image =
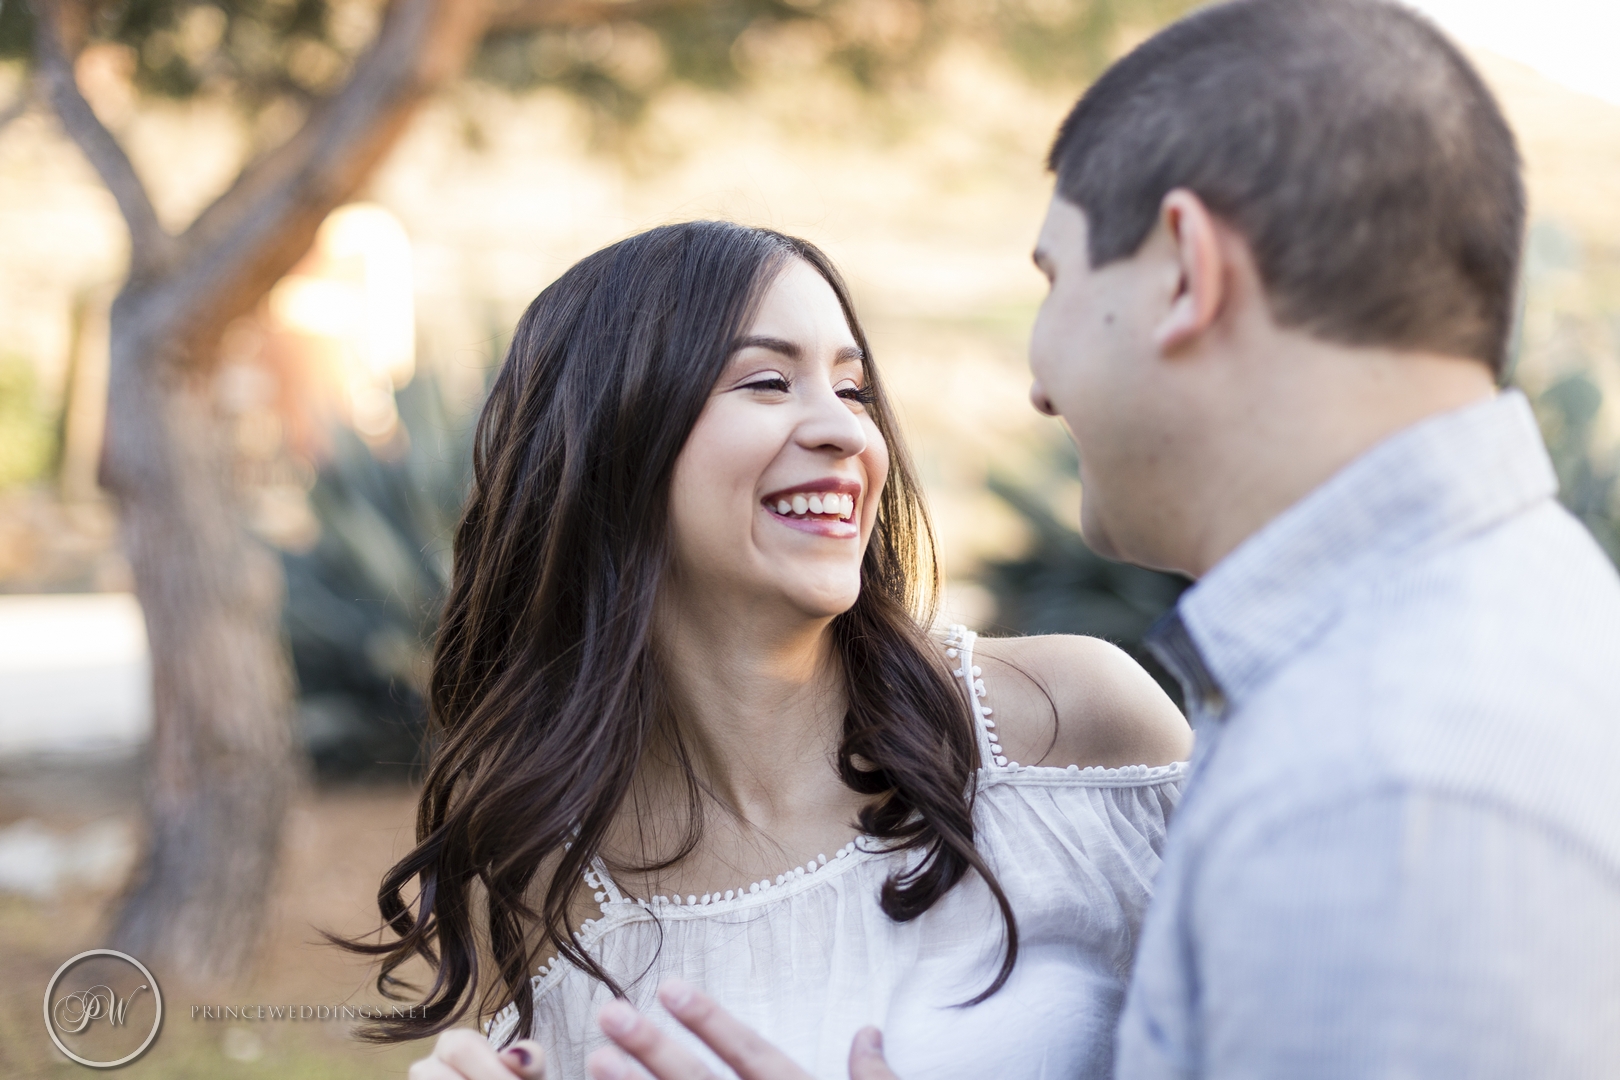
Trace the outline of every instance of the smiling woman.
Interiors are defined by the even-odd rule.
[[[671,535],[677,547],[669,608],[689,615],[711,605],[730,608],[739,593],[775,592],[788,602],[782,612],[788,619],[835,616],[855,606],[860,594],[862,553],[875,525],[891,465],[885,428],[893,428],[873,378],[832,279],[800,257],[783,264],[759,299],[751,331],[739,339],[678,459],[671,484]],[[897,493],[906,499],[913,485],[909,476],[897,478]]]
[[[927,516],[862,330],[837,272],[813,245],[766,230],[699,221],[638,235],[585,259],[539,296],[521,321],[478,428],[474,484],[456,540],[454,579],[435,653],[431,700],[437,743],[421,795],[416,848],[386,875],[378,900],[391,941],[338,943],[382,958],[381,990],[410,958],[425,957],[437,976],[418,1007],[375,1023],[369,1038],[420,1038],[507,1002],[488,1032],[509,1058],[526,1075],[579,1076],[601,1037],[595,1013],[616,995],[646,1006],[662,976],[688,977],[824,1074],[859,1027],[886,1017],[899,1060],[951,1060],[955,1076],[993,1073],[999,1032],[1026,1031],[1041,1058],[1076,1076],[1106,1068],[1111,1022],[1168,811],[1179,789],[1186,726],[1149,678],[1109,647],[1075,638],[998,643],[979,656],[1010,708],[993,720],[971,633],[930,640],[935,571]],[[466,1032],[448,1032],[412,1077],[499,1076],[494,1047]],[[1084,1022],[1071,1031],[1036,1037],[1037,1002],[1069,1004]],[[1033,920],[1037,958],[1019,966],[1024,920]]]

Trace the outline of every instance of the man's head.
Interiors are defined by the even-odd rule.
[[[1523,229],[1524,199],[1515,140],[1493,99],[1467,61],[1436,29],[1406,9],[1378,0],[1238,0],[1193,14],[1150,39],[1103,74],[1064,121],[1049,157],[1057,187],[1036,258],[1054,284],[1030,346],[1037,406],[1064,415],[1082,452],[1086,538],[1106,554],[1200,572],[1174,551],[1153,550],[1177,510],[1155,501],[1181,497],[1190,471],[1223,457],[1216,443],[1282,423],[1266,413],[1332,390],[1333,380],[1361,377],[1335,360],[1366,353],[1368,372],[1411,371],[1416,379],[1407,411],[1420,405],[1423,363],[1392,369],[1371,357],[1437,358],[1452,384],[1459,359],[1474,361],[1469,378],[1500,376],[1506,362]],[[1325,371],[1313,388],[1301,375]]]

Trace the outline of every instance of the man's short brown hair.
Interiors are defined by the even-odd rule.
[[[1059,194],[1088,215],[1090,260],[1095,267],[1136,253],[1154,226],[1166,193],[1187,188],[1248,239],[1277,321],[1344,343],[1413,349],[1479,358],[1500,375],[1506,363],[1524,226],[1525,202],[1516,141],[1490,92],[1459,50],[1421,16],[1384,0],[1236,0],[1191,15],[1165,29],[1115,64],[1089,89],[1063,123],[1049,157]]]

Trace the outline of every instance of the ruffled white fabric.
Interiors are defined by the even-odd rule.
[[[918,920],[897,924],[878,905],[882,884],[914,856],[884,851],[870,838],[763,882],[734,884],[703,896],[641,899],[621,895],[602,869],[591,876],[603,914],[580,929],[580,941],[627,989],[630,1002],[696,1050],[721,1077],[734,1075],[668,1016],[653,996],[660,981],[678,976],[702,988],[819,1078],[846,1080],[848,1050],[855,1031],[872,1023],[884,1029],[886,1054],[899,1075],[940,1079],[1109,1077],[1114,1034],[1138,930],[1162,852],[1168,818],[1180,795],[1186,764],[1121,769],[1026,767],[1007,761],[996,742],[980,673],[972,665],[973,634],[956,627],[947,646],[972,692],[986,766],[977,774],[976,844],[995,872],[1019,919],[1020,954],[1011,979],[1000,992],[976,1006],[958,1007],[987,987],[999,967],[1004,943],[1000,914],[984,881],[972,874]],[[550,1078],[583,1078],[585,1057],[604,1042],[594,1016],[610,997],[606,987],[566,962],[557,962],[533,977],[536,1022],[532,1035],[546,1048]],[[501,1045],[517,1022],[515,1002],[491,1019],[488,1036]]]

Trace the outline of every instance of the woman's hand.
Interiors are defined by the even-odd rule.
[[[430,1056],[413,1063],[408,1072],[408,1080],[511,1080],[514,1076],[527,1080],[543,1080],[546,1074],[543,1052],[539,1044],[531,1040],[520,1040],[498,1052],[479,1032],[463,1028],[444,1031],[439,1037]]]
[[[812,1080],[808,1074],[762,1037],[724,1011],[717,1003],[682,981],[670,980],[660,986],[658,997],[667,1009],[745,1080]],[[632,1057],[658,1080],[718,1080],[712,1071],[624,1002],[615,1000],[600,1010],[599,1026],[619,1049],[605,1048],[594,1052],[586,1061],[591,1080],[634,1080],[641,1075],[631,1062]],[[865,1028],[855,1036],[849,1060],[850,1080],[898,1080],[883,1059],[881,1033],[875,1028]]]

